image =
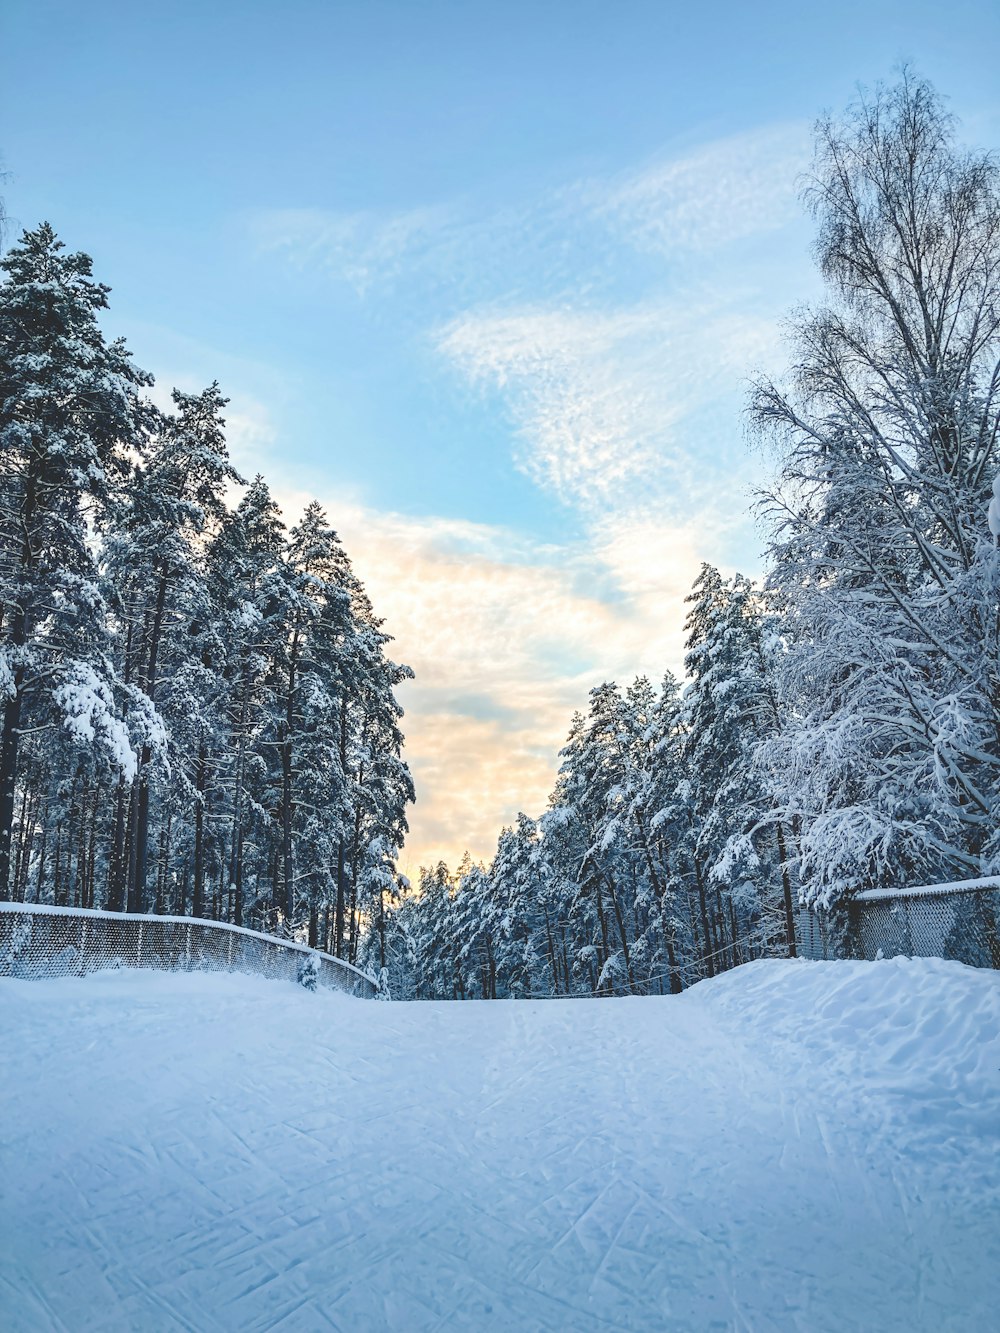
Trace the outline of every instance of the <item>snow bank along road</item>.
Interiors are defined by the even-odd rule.
[[[986,1330],[1000,1328],[1000,976],[934,960],[878,963],[756,963],[673,999],[382,1005],[251,978],[123,973],[45,982],[2,981],[3,1031],[0,1323],[12,1330],[548,1330],[675,1329]]]

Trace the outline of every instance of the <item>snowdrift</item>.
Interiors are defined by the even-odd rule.
[[[378,1005],[245,977],[124,973],[38,982],[0,981],[5,1023],[2,1107],[5,1141],[0,1297],[7,1330],[45,1329],[528,1330],[687,1329],[983,1329],[994,1325],[1000,1294],[1000,975],[930,959],[873,963],[755,963],[671,999]]]

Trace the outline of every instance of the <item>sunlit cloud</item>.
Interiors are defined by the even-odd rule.
[[[410,870],[443,858],[454,864],[463,851],[488,859],[502,824],[513,820],[521,809],[537,814],[553,786],[557,756],[574,709],[585,705],[589,689],[607,679],[629,680],[642,671],[658,678],[666,668],[681,671],[683,648],[679,623],[666,609],[680,604],[698,569],[699,532],[657,523],[625,533],[596,534],[596,543],[559,547],[530,544],[503,529],[470,523],[381,512],[341,499],[327,509],[393,640],[392,654],[415,669],[416,680],[401,687],[407,759],[413,769],[419,795],[404,860]],[[312,495],[278,489],[276,495],[291,524]]]
[[[342,507],[338,521],[357,568],[396,639],[394,650],[415,669],[416,682],[405,687],[407,754],[417,780],[418,798],[406,860],[411,867],[444,858],[453,864],[464,849],[484,859],[492,854],[501,824],[513,822],[519,810],[540,813],[554,783],[557,753],[565,739],[572,711],[585,706],[589,690],[604,680],[629,681],[642,671],[658,679],[667,667],[680,674],[683,662],[683,633],[679,614],[705,548],[697,529],[651,522],[626,532],[597,533],[595,544],[537,550],[534,563],[502,559],[503,532],[475,531],[463,546],[450,523],[436,525]]]

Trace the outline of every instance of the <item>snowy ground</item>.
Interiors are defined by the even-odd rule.
[[[3,1037],[0,1307],[5,1330],[431,1330],[603,1330],[618,1329],[985,1330],[1000,1327],[1000,976],[932,960],[879,963],[757,963],[674,999],[385,1005],[245,978],[122,973],[45,982],[2,981]]]

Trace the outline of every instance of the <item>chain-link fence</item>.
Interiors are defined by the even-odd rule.
[[[311,989],[318,985],[372,998],[378,990],[374,981],[354,966],[304,945],[233,926],[198,919],[119,913],[0,902],[0,975],[25,978],[77,975],[123,967],[178,971],[215,971],[247,973],[273,979],[299,981]]]
[[[802,908],[799,917],[799,953],[808,958],[850,957],[871,960],[900,955],[942,957],[979,967],[1000,969],[1000,878],[891,890],[861,892],[849,902],[846,912],[831,917]]]
[[[827,916],[802,905],[798,911],[796,925],[796,949],[798,956],[812,960],[834,959],[843,956],[843,950]]]
[[[949,958],[977,967],[1000,968],[1000,880],[992,880],[923,887],[892,892],[873,891],[857,895],[849,908],[850,938],[858,956],[865,958],[890,957],[900,954]]]

